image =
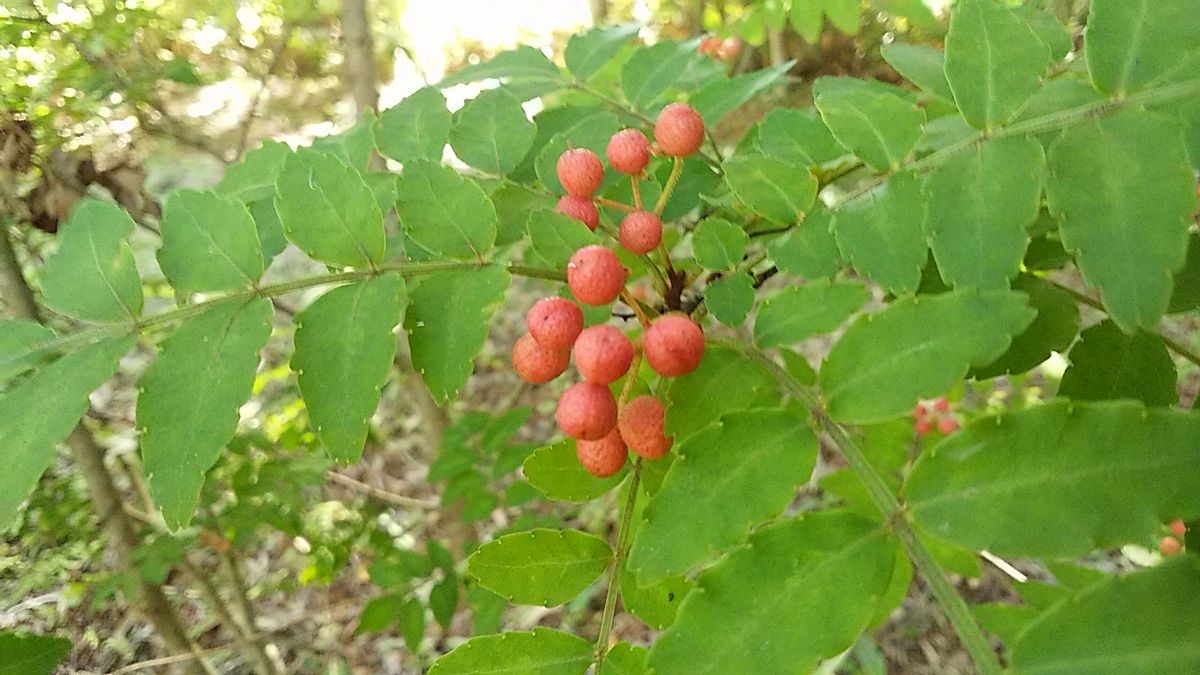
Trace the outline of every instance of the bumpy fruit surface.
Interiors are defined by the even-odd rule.
[[[645,211],[635,211],[625,216],[620,224],[619,241],[626,250],[636,254],[644,254],[654,249],[661,242],[663,230],[661,220],[653,213]]]
[[[626,129],[613,134],[606,148],[606,156],[611,167],[618,172],[634,175],[640,174],[649,162],[650,156],[650,144],[648,139],[639,129]]]
[[[665,437],[664,430],[665,407],[658,399],[648,395],[644,395],[635,398],[627,403],[620,411],[618,421],[618,428],[623,439],[635,453],[648,460],[657,459],[666,453],[673,444],[673,437]]]
[[[614,301],[624,287],[628,273],[614,252],[600,245],[590,245],[577,250],[570,258],[567,269],[568,284],[575,297],[581,302],[591,305],[603,305]]]
[[[566,350],[570,348],[583,329],[584,319],[582,311],[574,302],[562,297],[549,297],[537,301],[529,310],[526,317],[527,327],[530,334],[542,347],[554,350]]]
[[[566,151],[558,158],[556,166],[557,175],[561,184],[569,194],[587,197],[592,196],[602,183],[604,175],[604,170],[602,162],[596,154],[587,148],[577,148]]]
[[[1175,519],[1169,524],[1169,528],[1173,533],[1179,537],[1184,537],[1187,532],[1187,527],[1182,519]]]
[[[941,397],[936,400],[934,404],[934,408],[937,412],[942,413],[949,412],[951,408],[949,400],[945,397]]]
[[[591,230],[595,230],[599,222],[599,213],[597,207],[590,198],[577,195],[566,195],[559,200],[556,207],[556,211],[563,213],[582,222]]]
[[[574,355],[576,367],[586,381],[602,385],[606,385],[621,377],[630,367],[634,354],[634,346],[630,339],[619,329],[610,325],[602,324],[583,329],[574,345]]]
[[[661,111],[655,125],[655,140],[661,152],[669,156],[682,157],[695,153],[702,144],[704,137],[704,127],[703,120],[694,108],[682,103],[672,103]]]
[[[616,401],[608,387],[586,382],[573,385],[566,389],[560,398],[556,411],[556,419],[560,427],[567,435],[580,440],[599,440],[615,428],[618,414]]]
[[[937,428],[940,433],[946,435],[952,434],[960,429],[960,425],[958,421],[952,417],[941,417],[937,423]]]
[[[600,440],[592,441],[585,441],[581,440],[576,442],[576,451],[577,457],[586,470],[593,475],[601,478],[611,476],[617,473],[625,463],[627,458],[627,450],[621,436],[615,428]]]
[[[1159,546],[1160,552],[1166,556],[1172,556],[1178,554],[1182,549],[1182,543],[1177,539],[1170,536],[1166,536],[1161,539]]]
[[[514,344],[512,350],[512,362],[515,370],[521,378],[531,383],[544,383],[553,379],[565,371],[570,361],[570,349],[551,349],[541,346],[530,334],[524,334]]]
[[[681,314],[666,314],[653,321],[644,338],[645,357],[652,368],[661,375],[669,377],[681,376],[691,372],[698,366],[703,356],[705,347],[703,332],[699,326],[689,318]]]
[[[914,433],[918,436],[924,436],[932,432],[933,428],[933,424],[930,419],[923,417],[918,419],[914,423]]]
[[[731,61],[739,56],[742,48],[742,44],[741,40],[735,37],[728,37],[720,42],[720,44],[716,49],[717,56],[722,60]]]
[[[914,418],[918,419],[925,418],[928,414],[928,410],[926,406],[922,403],[918,403],[914,408],[912,413]]]

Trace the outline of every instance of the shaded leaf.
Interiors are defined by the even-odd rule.
[[[1189,216],[1196,206],[1196,181],[1185,156],[1176,121],[1172,117],[1140,110],[1126,110],[1109,117],[1087,120],[1066,130],[1050,149],[1046,194],[1051,212],[1058,221],[1062,240],[1089,284],[1099,287],[1106,310],[1121,329],[1129,333],[1139,327],[1152,331],[1169,305],[1172,288],[1172,274],[1183,267],[1186,257]]]
[[[1022,274],[1013,283],[1013,289],[1025,293],[1029,298],[1029,303],[1037,312],[1037,317],[1025,330],[1015,336],[1008,350],[998,359],[985,366],[973,369],[970,374],[972,378],[982,380],[1006,374],[1017,374],[1026,372],[1046,361],[1055,352],[1065,353],[1079,333],[1080,315],[1078,306],[1070,294],[1039,278]]]
[[[928,248],[923,235],[926,206],[919,179],[909,171],[894,175],[885,183],[837,209],[834,213],[832,229],[842,254],[859,272],[867,275],[890,292],[898,294],[912,292],[920,283],[922,269],[928,258]]]
[[[468,572],[484,587],[505,597],[513,603],[549,606],[560,605],[576,597],[603,573],[614,554],[604,539],[576,530],[536,529],[504,535],[478,548],[468,559]]]
[[[753,410],[730,413],[675,445],[677,457],[668,472],[661,487],[643,511],[643,517],[630,550],[628,564],[643,585],[685,572],[708,558],[713,552],[741,542],[753,526],[780,514],[794,496],[797,488],[811,476],[818,446],[805,417],[785,410]]]
[[[394,106],[383,111],[380,115],[374,135],[380,152],[390,158],[402,162],[418,159],[440,161],[449,138],[453,117],[447,108],[446,99],[436,87],[428,86],[416,91]]]
[[[289,239],[315,259],[332,264],[347,266],[368,266],[382,261],[386,245],[381,213],[371,190],[357,171],[330,155],[311,149],[302,149],[288,156],[276,184],[275,207]]]
[[[71,640],[58,637],[7,632],[1,632],[0,637],[0,675],[51,675],[59,664],[64,660],[71,650]]]
[[[449,167],[423,160],[413,160],[407,164],[397,184],[397,211],[406,233],[413,242],[435,255],[457,259],[479,259],[495,243],[497,218],[493,205],[481,188]]]
[[[648,650],[643,647],[631,645],[625,642],[619,642],[608,651],[604,665],[604,672],[610,675],[645,675]]]
[[[707,129],[714,128],[729,113],[740,107],[758,95],[785,83],[784,78],[796,62],[787,61],[780,64],[741,74],[730,78],[713,80],[703,87],[689,98],[689,103],[701,116]]]
[[[408,598],[401,607],[399,621],[402,634],[407,648],[412,652],[417,652],[424,637],[426,623],[425,608],[417,598]]]
[[[860,316],[837,341],[822,365],[820,373],[822,392],[830,416],[837,421],[859,424],[878,422],[907,413],[918,400],[944,394],[967,373],[970,367],[989,363],[1006,351],[1013,336],[1027,327],[1035,315],[1023,293],[1002,291],[996,292],[954,291],[939,295],[911,297],[897,301],[878,313]]]
[[[411,293],[404,324],[408,332],[413,364],[421,374],[435,401],[443,404],[455,398],[473,370],[474,359],[486,340],[489,320],[509,287],[510,275],[504,267],[490,266],[477,269],[441,272],[425,278]]]
[[[721,270],[732,269],[743,260],[750,238],[743,229],[722,218],[710,217],[700,222],[693,233],[693,250],[697,263],[710,270]]]
[[[642,25],[635,23],[630,23],[612,26],[599,26],[585,32],[573,35],[568,42],[564,52],[564,60],[569,71],[580,81],[586,81],[607,65],[637,34]]]
[[[0,374],[0,384],[37,365],[51,356],[50,352],[45,348],[45,344],[56,337],[52,330],[40,324],[20,319],[0,319]]]
[[[751,209],[768,220],[784,224],[795,223],[813,206],[817,190],[817,181],[809,170],[774,158],[751,155],[740,155],[729,160],[724,165],[726,182],[735,195]]]
[[[754,280],[746,273],[734,273],[714,280],[706,286],[704,299],[705,305],[715,318],[723,324],[734,326],[741,324],[753,307],[755,296]]]
[[[151,493],[169,529],[177,530],[189,524],[207,473],[237,429],[239,409],[250,395],[259,361],[259,351],[270,336],[273,307],[268,297],[249,300],[225,300],[181,324],[160,346],[157,356],[140,380],[136,423],[141,433],[143,468]]]
[[[1040,206],[1046,159],[1041,144],[1031,137],[1008,137],[986,141],[958,154],[928,177],[925,189],[928,196],[925,228],[943,280],[954,287],[996,290],[1008,288],[1010,279],[1018,274],[1029,238],[1025,228],[1037,218]]]
[[[779,399],[778,386],[773,377],[760,366],[725,347],[715,347],[710,345],[697,369],[688,375],[671,379],[666,395],[667,405],[665,432],[681,440],[728,412],[777,404]]]
[[[907,500],[915,519],[934,535],[974,550],[986,548],[999,555],[1066,557],[1142,539],[1159,524],[1175,517],[1190,518],[1200,513],[1194,496],[1200,489],[1200,473],[1194,470],[1200,416],[1187,412],[1148,409],[1132,401],[1087,403],[1056,400],[1032,408],[977,420],[921,456],[905,484]]]
[[[366,170],[375,144],[373,128],[376,124],[374,111],[368,108],[360,119],[349,129],[340,133],[316,138],[311,145],[313,149],[328,153],[347,165],[361,172]]]
[[[635,574],[627,568],[622,573],[620,581],[620,591],[622,606],[625,610],[640,619],[653,629],[662,630],[674,621],[679,606],[695,584],[685,576],[674,576],[648,586],[639,586]]]
[[[53,460],[56,446],[66,438],[88,407],[90,393],[106,381],[116,369],[121,356],[135,343],[132,337],[115,337],[105,339],[63,356],[33,373],[0,395],[0,445],[6,454],[5,470],[0,473],[0,526],[7,528],[11,523],[21,503]]]
[[[213,193],[190,190],[176,190],[167,200],[160,225],[163,243],[157,254],[163,273],[177,291],[228,291],[251,287],[258,281],[265,267],[257,230],[250,213],[242,203]]]
[[[655,642],[648,662],[659,675],[746,672],[776,672],[786,663],[790,672],[811,672],[821,659],[832,657],[850,648],[872,618],[877,603],[891,579],[897,546],[877,524],[845,512],[834,511],[785,520],[754,533],[748,544],[733,551],[697,579],[698,591],[688,595],[675,621]]]
[[[516,183],[505,183],[489,196],[498,216],[496,246],[502,246],[523,239],[526,235],[528,221],[531,213],[538,209],[553,209],[556,203],[542,193]]]
[[[929,45],[894,42],[881,45],[880,52],[884,59],[904,77],[925,91],[948,101],[953,101],[954,97],[944,72],[945,56],[943,51]]]
[[[518,165],[532,146],[536,132],[536,125],[528,119],[519,99],[502,87],[484,91],[469,101],[456,115],[454,125],[450,131],[449,142],[455,153],[466,164],[490,173],[500,175],[511,173]]]
[[[770,258],[781,272],[810,279],[815,279],[832,276],[842,268],[842,262],[836,239],[830,229],[832,216],[828,209],[817,206],[804,221],[795,225],[790,232],[770,243],[768,247]]]
[[[143,294],[132,251],[126,239],[133,230],[134,222],[126,212],[114,204],[86,198],[76,204],[68,221],[62,225],[57,236],[59,243],[58,251],[46,261],[42,274],[42,295],[47,306],[56,312],[87,321],[107,323],[135,320],[142,310]]]
[[[701,59],[696,50],[698,42],[694,40],[684,42],[673,40],[663,40],[654,44],[639,47],[622,67],[620,80],[622,91],[634,110],[647,110],[683,78],[692,63]]]
[[[355,630],[355,634],[376,633],[386,630],[394,624],[398,622],[401,617],[404,601],[401,596],[394,594],[389,594],[374,598],[367,602],[360,613],[358,624]]]
[[[912,103],[896,95],[883,91],[869,83],[852,78],[836,78],[824,77],[817,80],[813,88],[815,105],[836,140],[878,171],[897,170],[920,138],[925,120],[925,113]]]
[[[1176,387],[1176,368],[1165,344],[1159,335],[1140,331],[1132,335],[1124,334],[1110,319],[1086,329],[1067,355],[1071,364],[1063,374],[1057,395],[1076,400],[1136,399],[1149,406],[1168,406],[1178,404],[1179,396]]]
[[[386,275],[330,290],[296,316],[295,349],[290,368],[297,373],[298,384],[314,430],[330,458],[345,463],[357,461],[361,456],[371,418],[379,404],[380,392],[390,370],[396,349],[395,327],[400,323],[403,306],[404,281],[399,276]]]
[[[1193,233],[1189,238],[1186,262],[1182,270],[1175,276],[1172,294],[1168,309],[1168,313],[1176,313],[1188,311],[1200,307],[1200,235]]]
[[[591,644],[582,638],[560,631],[539,627],[530,632],[509,632],[472,638],[437,660],[429,670],[429,675],[583,675],[591,664],[593,653]]]
[[[1200,40],[1200,24],[1195,20],[1200,11],[1200,3],[1195,0],[1176,0],[1169,2],[1150,0],[1092,0],[1087,22],[1086,41],[1087,64],[1093,81],[1097,89],[1107,94],[1120,96],[1137,90],[1155,80],[1178,71],[1181,66],[1189,71],[1185,76],[1195,76],[1200,64],[1188,58],[1194,57]]]
[[[458,607],[460,580],[453,572],[448,572],[440,581],[434,585],[430,592],[429,605],[436,621],[445,629],[450,627]]]
[[[756,316],[754,328],[754,340],[759,347],[769,347],[794,344],[816,334],[831,332],[865,304],[870,297],[870,292],[861,282],[853,281],[832,282],[824,280],[797,286],[791,286],[765,300],[761,305]]]

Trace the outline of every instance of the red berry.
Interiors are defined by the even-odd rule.
[[[716,54],[721,44],[721,38],[714,36],[709,36],[702,39],[698,47],[698,54]]]
[[[586,470],[593,475],[601,478],[611,476],[617,473],[625,463],[627,456],[626,446],[617,430],[613,429],[600,440],[592,441],[585,441],[581,440],[576,442],[576,451],[577,457]]]
[[[1178,554],[1182,549],[1182,545],[1180,541],[1174,537],[1166,536],[1161,539],[1159,545],[1160,552],[1166,556],[1172,556]]]
[[[958,421],[952,417],[941,417],[937,423],[937,428],[940,434],[948,435],[953,433],[960,429],[960,425]]]
[[[928,409],[924,404],[918,403],[914,408],[912,413],[914,417],[918,419],[925,418],[928,414]]]
[[[604,175],[604,167],[598,156],[588,148],[574,148],[562,153],[557,161],[556,167],[557,175],[561,184],[569,194],[590,197],[601,185]]]
[[[646,332],[644,340],[645,356],[651,368],[661,375],[671,377],[684,375],[693,371],[699,365],[704,353],[705,345],[703,332],[697,324],[683,314],[668,314],[660,317],[654,321]]]
[[[624,217],[620,225],[619,240],[622,246],[627,250],[636,254],[644,254],[654,249],[661,242],[663,229],[660,219],[651,212],[643,211],[634,211]]]
[[[615,428],[617,419],[617,407],[615,399],[607,386],[584,382],[575,384],[565,390],[559,400],[556,411],[556,419],[560,427],[567,435],[580,440],[599,440]]]
[[[728,37],[721,41],[720,45],[716,49],[716,54],[721,60],[730,61],[734,59],[740,54],[742,46],[742,41],[735,37]]]
[[[582,222],[591,230],[595,230],[599,222],[599,213],[597,207],[590,198],[577,195],[566,195],[559,200],[556,207],[556,211],[563,213]]]
[[[628,273],[614,252],[599,245],[590,245],[579,249],[571,257],[567,267],[568,284],[575,297],[580,301],[589,305],[602,305],[610,303],[618,297],[625,284]]]
[[[950,403],[947,398],[943,396],[938,398],[934,403],[934,409],[938,412],[942,413],[949,412],[951,408]]]
[[[514,368],[521,378],[532,383],[542,383],[550,381],[565,371],[570,361],[570,349],[549,349],[542,346],[529,334],[524,334],[514,344],[512,350],[512,360]]]
[[[573,301],[560,297],[549,297],[538,301],[528,311],[526,319],[529,332],[540,345],[548,349],[559,350],[568,350],[583,329],[584,319],[582,311]]]
[[[597,384],[606,385],[618,379],[628,371],[634,355],[634,346],[628,337],[619,329],[611,325],[601,324],[584,329],[576,341],[574,347],[574,356],[576,367],[585,380]]]
[[[922,417],[916,420],[914,424],[914,433],[918,436],[924,436],[930,433],[933,428],[933,423],[927,418]]]
[[[704,140],[704,123],[698,112],[692,107],[682,103],[673,103],[666,106],[660,113],[655,125],[655,139],[660,150],[666,155],[680,157],[691,155],[698,150]]]
[[[1173,533],[1179,537],[1185,537],[1188,528],[1182,519],[1175,519],[1169,524],[1169,528]]]
[[[606,149],[606,156],[611,167],[618,172],[634,175],[640,174],[649,162],[650,154],[650,144],[648,138],[638,129],[625,129],[618,132],[611,137]]]
[[[659,400],[650,395],[642,395],[628,402],[619,412],[618,428],[622,437],[632,450],[645,459],[651,460],[659,458],[669,450],[673,443],[673,437],[665,437],[664,430],[665,407]]]

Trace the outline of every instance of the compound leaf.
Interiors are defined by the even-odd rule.
[[[575,598],[603,573],[612,558],[612,550],[604,540],[577,530],[537,529],[507,534],[479,547],[468,559],[468,573],[479,581],[480,585],[518,604],[556,606]]]
[[[368,266],[382,261],[386,245],[381,213],[373,193],[358,171],[331,155],[314,149],[300,149],[287,157],[276,184],[275,208],[289,239],[313,258],[330,264],[346,266]]]
[[[163,243],[157,255],[163,273],[177,291],[186,292],[230,291],[254,286],[264,270],[262,250],[254,220],[245,205],[233,199],[220,196],[214,192],[204,192],[184,189],[173,192],[167,200],[160,225]]]
[[[843,256],[860,272],[867,275],[891,293],[911,293],[920,283],[922,270],[928,258],[928,247],[923,234],[926,206],[919,179],[909,171],[894,175],[885,183],[837,209],[834,213],[832,229]]]
[[[46,305],[54,311],[86,321],[112,323],[136,319],[142,310],[143,294],[132,251],[126,239],[133,230],[134,222],[126,212],[114,204],[86,198],[78,203],[58,234],[59,250],[45,262],[42,279],[42,291]]]

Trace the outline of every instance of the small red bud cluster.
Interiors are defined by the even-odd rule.
[[[1187,526],[1182,519],[1176,519],[1171,521],[1168,525],[1171,535],[1163,536],[1159,543],[1159,550],[1165,556],[1172,556],[1181,552],[1184,548],[1182,541],[1188,530]]]
[[[528,332],[517,340],[512,350],[513,367],[526,382],[545,383],[564,373],[572,358],[582,381],[568,387],[559,398],[555,417],[562,431],[576,440],[578,460],[595,476],[612,476],[624,466],[629,448],[648,461],[665,455],[674,441],[664,433],[665,405],[653,396],[643,395],[619,404],[609,386],[628,373],[640,348],[652,370],[665,377],[677,377],[695,371],[704,355],[705,343],[702,328],[684,313],[667,313],[651,321],[638,310],[646,329],[642,343],[636,346],[624,332],[613,325],[601,324],[585,328],[582,309],[569,299],[554,297],[539,300],[527,313]],[[629,128],[612,135],[605,152],[612,169],[631,176],[635,190],[654,151],[678,159],[698,151],[704,137],[704,124],[695,109],[681,103],[665,106],[655,125],[655,149],[641,131]],[[574,252],[567,265],[567,283],[576,301],[599,307],[613,302],[625,292],[629,274],[614,251],[602,245],[587,245]],[[595,229],[600,221],[594,195],[604,181],[604,166],[592,150],[570,148],[556,161],[557,176],[568,194],[559,201],[557,209]],[[622,221],[618,238],[622,247],[639,256],[660,247],[663,229],[658,213],[640,209],[640,198],[637,206]]]
[[[914,433],[918,436],[925,436],[932,432],[935,427],[940,434],[947,435],[954,433],[961,428],[959,421],[951,412],[951,405],[948,399],[943,396],[931,402],[927,401],[918,402],[913,411],[914,423]]]
[[[707,36],[701,40],[698,49],[698,53],[702,55],[709,55],[721,61],[730,62],[736,59],[740,54],[742,47],[742,41],[735,37],[727,37],[723,39],[717,36]]]

